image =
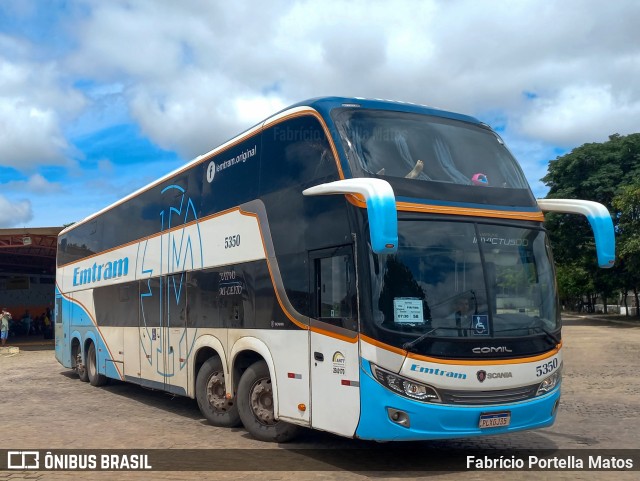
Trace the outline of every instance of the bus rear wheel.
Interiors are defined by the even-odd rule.
[[[270,442],[286,442],[296,437],[300,433],[301,427],[275,419],[273,397],[273,390],[268,365],[263,361],[258,361],[250,366],[242,375],[238,387],[238,410],[243,424],[249,433],[259,440]]]
[[[218,427],[235,427],[240,425],[241,421],[238,412],[238,408],[235,402],[226,398],[226,393],[224,371],[221,359],[218,357],[213,357],[204,362],[198,373],[196,381],[196,397],[200,411],[211,424]]]
[[[92,386],[101,386],[107,383],[107,377],[99,373],[98,374],[97,363],[97,359],[96,355],[95,346],[93,343],[90,343],[87,354],[87,369],[88,377],[89,381]]]
[[[89,380],[88,372],[86,366],[83,361],[82,356],[82,351],[79,344],[74,350],[75,356],[75,371],[79,378],[83,382],[88,382]]]

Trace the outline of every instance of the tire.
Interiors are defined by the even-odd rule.
[[[227,400],[226,395],[224,373],[221,359],[218,357],[212,357],[203,364],[198,372],[196,383],[196,397],[200,411],[211,424],[218,427],[236,427],[242,425],[235,400]]]
[[[95,347],[94,343],[90,343],[89,346],[86,358],[87,366],[87,372],[89,381],[92,386],[101,386],[107,383],[107,377],[99,373],[97,369],[97,361]]]
[[[275,419],[273,401],[272,386],[268,365],[263,361],[258,361],[250,366],[242,375],[238,387],[237,401],[240,417],[244,426],[251,435],[262,441],[283,443],[292,440],[302,431],[300,427]]]
[[[74,369],[79,378],[83,382],[88,382],[89,380],[88,371],[86,366],[82,359],[82,351],[79,344],[74,352],[75,362],[75,367]]]

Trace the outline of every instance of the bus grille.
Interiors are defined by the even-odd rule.
[[[441,390],[439,390],[443,404],[489,405],[500,404],[522,401],[535,397],[539,384],[534,385],[502,390],[482,391]]]

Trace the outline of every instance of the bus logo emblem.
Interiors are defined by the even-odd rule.
[[[480,371],[477,371],[477,378],[480,383],[484,382],[485,378],[486,380],[487,375],[486,371],[482,370],[478,370]]]
[[[212,182],[215,176],[216,170],[216,165],[213,161],[209,163],[207,170],[207,178],[208,184]]]

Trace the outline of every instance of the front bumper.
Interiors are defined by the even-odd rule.
[[[400,396],[386,388],[374,379],[369,364],[366,360],[362,360],[360,377],[361,401],[361,412],[360,421],[356,431],[357,438],[382,441],[403,440],[420,440],[458,438],[499,434],[546,427],[554,424],[560,393],[560,385],[549,393],[529,400],[515,403],[486,406],[445,405],[434,403],[426,403],[413,400]],[[479,421],[481,413],[501,412],[511,411],[510,426],[479,429]],[[409,428],[390,420],[388,408],[406,413],[409,419]]]

